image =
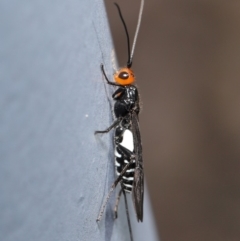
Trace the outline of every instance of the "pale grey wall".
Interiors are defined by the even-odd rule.
[[[42,240],[47,241],[74,240],[128,240],[129,236],[123,204],[120,208],[119,219],[114,222],[112,215],[113,197],[107,210],[106,216],[98,226],[95,220],[104,198],[114,178],[112,135],[107,135],[97,138],[93,135],[95,129],[101,129],[109,126],[112,122],[111,106],[107,97],[111,96],[111,88],[104,84],[99,64],[104,63],[108,73],[112,74],[111,52],[112,44],[104,7],[102,1],[91,0],[49,1],[48,0],[0,1],[0,167],[0,241],[35,241]],[[137,226],[138,234],[133,235],[140,240],[157,240],[155,233],[152,229],[153,223],[148,203],[145,210],[145,218],[148,222]],[[136,218],[133,213],[132,220]]]

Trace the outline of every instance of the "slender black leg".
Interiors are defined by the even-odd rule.
[[[115,127],[121,122],[122,118],[117,119],[110,127],[109,126],[106,130],[100,131],[95,131],[95,134],[100,134],[107,133],[112,129]]]
[[[104,76],[106,80],[109,85],[118,86],[122,86],[120,85],[110,81],[109,80],[106,74],[104,69],[104,65],[102,63],[101,65],[101,69]]]
[[[133,241],[133,238],[131,225],[129,213],[128,209],[128,205],[126,195],[126,193],[124,189],[123,183],[121,181],[121,186],[123,193],[125,202],[126,212],[127,218],[129,229],[130,237],[131,241]]]
[[[105,201],[102,206],[96,221],[97,221],[97,222],[101,220],[103,214],[109,199],[113,191],[116,187],[118,183],[122,180],[122,178],[126,171],[132,163],[133,161],[132,159],[123,169],[122,171],[112,185],[108,194],[105,200]]]
[[[120,145],[119,144],[118,149],[119,154],[120,154],[127,158],[127,159],[130,158],[130,160],[134,160],[136,157],[136,155],[132,152],[123,146]]]
[[[122,186],[119,192],[118,197],[117,197],[115,206],[114,211],[114,216],[116,220],[118,216],[118,208],[120,199],[122,192]]]

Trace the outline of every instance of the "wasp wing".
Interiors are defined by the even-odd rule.
[[[140,133],[139,126],[138,116],[137,113],[133,112],[131,118],[132,116],[132,129],[134,145],[135,159],[136,166],[134,176],[133,186],[132,193],[132,197],[137,217],[137,220],[142,222],[143,220],[143,208],[144,188],[144,176],[143,167],[142,150],[142,146]]]

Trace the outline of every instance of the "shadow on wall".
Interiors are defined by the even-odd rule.
[[[195,2],[187,1],[160,1],[148,0],[145,5],[143,21],[133,61],[133,67],[137,77],[137,82],[140,88],[144,108],[140,118],[144,148],[144,164],[151,198],[158,227],[162,240],[174,241],[227,240],[238,240],[240,235],[240,173],[240,113],[239,109],[240,97],[239,92],[240,84],[239,80],[240,74],[239,62],[240,52],[239,44],[240,40],[240,3],[212,1],[199,1]],[[119,18],[111,1],[106,1],[113,36],[120,65],[126,63],[127,55],[126,38]],[[121,2],[122,10],[132,39],[135,30],[139,5]]]

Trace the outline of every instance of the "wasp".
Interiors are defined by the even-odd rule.
[[[112,185],[104,203],[96,220],[100,222],[108,201],[113,191],[119,183],[121,185],[115,208],[115,217],[117,217],[117,210],[119,201],[122,193],[124,194],[127,214],[128,216],[128,211],[126,199],[126,193],[131,193],[137,219],[138,223],[143,221],[143,209],[144,187],[144,173],[143,166],[142,147],[138,116],[140,111],[138,88],[134,85],[135,77],[133,70],[131,69],[133,56],[134,51],[143,13],[144,0],[141,0],[139,15],[131,53],[130,52],[130,44],[128,30],[120,9],[119,5],[115,3],[120,17],[124,27],[127,38],[128,54],[128,59],[126,67],[122,68],[114,74],[114,78],[115,82],[111,82],[107,76],[102,63],[101,70],[108,85],[117,87],[111,98],[115,101],[114,106],[114,114],[116,119],[112,125],[105,130],[101,131],[96,131],[95,134],[102,134],[107,133],[113,129],[115,129],[114,141],[115,145],[115,166],[117,178]],[[132,238],[131,227],[129,217],[128,218],[131,240]]]

